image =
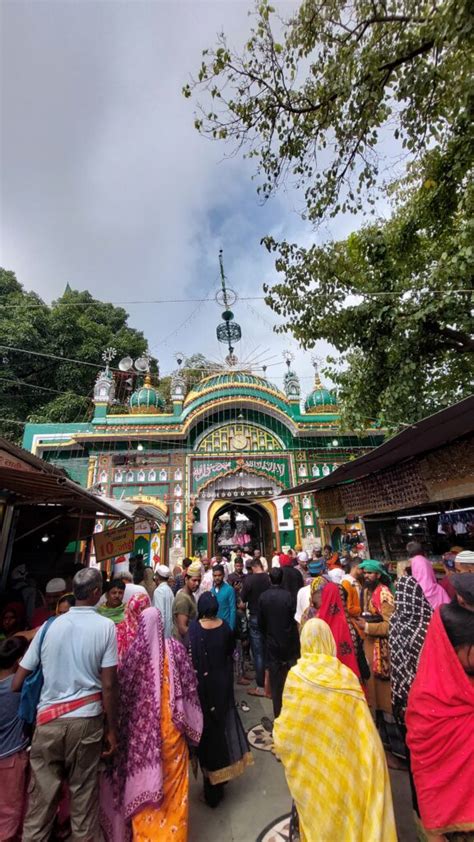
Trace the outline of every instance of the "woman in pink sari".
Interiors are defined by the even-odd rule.
[[[147,594],[137,593],[131,597],[125,608],[125,616],[123,621],[116,626],[119,665],[135,639],[137,634],[140,618],[144,610],[150,607],[150,599]]]
[[[437,581],[431,562],[423,554],[423,549],[420,543],[414,541],[407,544],[407,553],[410,560],[411,574],[421,587],[424,595],[433,610],[441,606],[450,602],[450,598],[445,590]]]
[[[141,842],[158,839],[162,842],[186,842],[188,819],[188,743],[198,745],[201,736],[203,723],[194,671],[186,651],[182,644],[172,639],[165,640],[160,612],[151,606],[141,613],[135,638],[123,657],[118,670],[120,690],[119,745],[113,768],[108,774],[102,794],[101,813],[102,830],[108,842],[119,842],[130,837]]]

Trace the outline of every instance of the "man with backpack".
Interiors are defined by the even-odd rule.
[[[72,586],[77,603],[66,613],[53,620],[43,635],[44,627],[39,629],[29,649],[23,658],[13,680],[12,689],[18,692],[27,677],[41,665],[43,680],[30,756],[32,783],[22,842],[38,842],[49,839],[64,781],[69,785],[72,836],[76,839],[93,840],[99,835],[98,798],[98,775],[100,758],[114,753],[117,743],[115,718],[117,706],[117,690],[116,677],[117,649],[115,627],[112,621],[100,615],[95,609],[102,590],[102,576],[97,569],[84,568],[75,575]],[[105,747],[104,742],[104,713],[105,717]]]

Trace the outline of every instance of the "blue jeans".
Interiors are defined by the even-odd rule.
[[[264,638],[258,627],[257,617],[250,616],[249,621],[249,626],[250,646],[254,662],[256,677],[256,682],[257,686],[263,688],[265,680],[264,657]]]

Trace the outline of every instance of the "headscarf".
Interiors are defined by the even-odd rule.
[[[318,611],[318,619],[326,622],[331,630],[337,647],[337,656],[340,661],[353,671],[356,676],[360,679],[360,671],[357,659],[351,632],[338,586],[332,582],[328,582],[323,590],[321,606]]]
[[[474,752],[472,748],[472,735],[474,731],[474,685],[464,670],[446,632],[441,615],[442,608],[436,610],[431,621],[421,654],[417,673],[410,690],[406,715],[407,737],[422,824],[428,832],[438,836],[458,829],[464,831],[474,830]]]
[[[309,620],[303,628],[300,640],[301,656],[296,665],[291,671],[311,684],[345,692],[364,700],[364,695],[360,683],[353,671],[338,659],[336,641],[328,623],[319,618]]]
[[[197,693],[196,679],[188,656],[182,644],[176,641],[164,639],[162,618],[158,609],[151,607],[145,609],[139,618],[137,633],[125,656],[119,671],[120,699],[119,724],[119,748],[115,764],[114,783],[115,804],[122,811],[125,821],[148,805],[159,807],[163,800],[162,735],[161,729],[162,713],[162,690],[165,662],[167,657],[170,685],[170,702],[173,724],[191,743],[197,745],[201,738],[203,721]]]
[[[318,576],[311,580],[310,589],[311,596],[317,591],[322,590],[329,581],[323,576]]]
[[[75,598],[73,592],[68,592],[58,598],[56,605],[55,614],[59,616],[59,606],[63,601],[67,601],[69,604],[71,606],[75,604]]]
[[[379,573],[381,577],[381,581],[389,587],[392,588],[392,581],[390,576],[387,570],[383,564],[376,560],[368,559],[359,564],[359,568],[369,573]]]
[[[150,566],[146,566],[144,570],[143,579],[143,584],[152,602],[154,592],[156,588],[156,585],[154,581],[154,575],[153,570]]]
[[[282,712],[274,723],[273,734],[276,755],[283,763],[287,782],[298,813],[302,834],[306,840],[315,839],[314,810],[318,794],[330,788],[330,797],[317,814],[317,839],[359,839],[393,842],[397,840],[389,778],[385,755],[360,684],[355,674],[337,659],[335,640],[327,624],[319,619],[312,619],[306,623],[301,636],[301,656],[296,666],[289,671],[284,688]]]
[[[198,612],[198,619],[205,617],[216,617],[218,612],[219,605],[216,596],[209,591],[205,591],[199,598],[197,606]]]
[[[411,560],[411,569],[413,578],[419,583],[427,600],[434,610],[441,605],[449,602],[450,598],[445,590],[438,584],[430,561],[422,555],[416,555]]]
[[[292,558],[288,555],[284,553],[281,553],[279,557],[280,565],[281,568],[287,567],[292,565]]]
[[[117,640],[119,664],[122,661],[137,635],[140,617],[143,611],[150,607],[150,600],[147,594],[137,593],[132,596],[126,605],[125,612],[125,619],[117,627]]]
[[[389,632],[389,640],[391,671],[390,677],[393,712],[398,721],[404,721],[409,692],[417,671],[421,651],[432,614],[432,609],[425,597],[422,589],[413,577],[404,575],[397,581],[395,593],[395,610],[390,619]]]

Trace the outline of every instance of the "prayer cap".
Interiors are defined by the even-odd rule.
[[[297,555],[298,560],[306,562],[308,561],[308,556],[307,552],[303,551],[300,551]]]
[[[170,570],[166,565],[160,564],[155,567],[155,574],[156,574],[162,578],[167,578],[171,575],[171,571]]]
[[[311,576],[313,577],[321,575],[326,570],[326,565],[324,560],[320,560],[314,561],[309,562],[308,567]]]
[[[455,563],[460,564],[467,564],[474,565],[474,551],[469,550],[465,550],[457,554],[455,558]]]
[[[119,561],[115,562],[113,570],[114,576],[119,577],[124,574],[130,574],[129,562],[126,560],[122,560],[124,561]]]
[[[54,578],[49,580],[46,586],[46,594],[53,594],[60,593],[66,591],[66,581],[62,578]]]
[[[451,582],[457,593],[470,605],[474,606],[474,573],[463,573],[459,574],[453,574],[450,579]]]
[[[202,574],[202,568],[200,562],[194,562],[188,567],[187,571],[187,575],[191,577],[201,576]]]

